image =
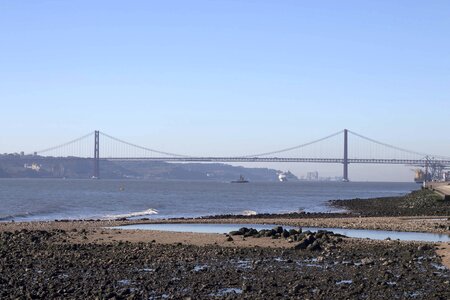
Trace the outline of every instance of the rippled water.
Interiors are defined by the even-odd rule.
[[[42,220],[132,217],[166,218],[171,217],[191,217],[221,214],[283,213],[303,210],[309,212],[329,212],[334,210],[326,205],[328,200],[337,199],[364,198],[401,195],[419,187],[415,183],[317,182],[257,183],[237,184],[214,182],[163,182],[106,180],[0,179],[0,220]]]

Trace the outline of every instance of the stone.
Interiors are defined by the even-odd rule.
[[[277,232],[275,233],[279,233],[279,234],[283,233],[283,227],[281,226],[277,226],[273,229]]]
[[[309,244],[310,246],[310,241],[306,238],[305,238],[301,241],[296,245],[295,245],[294,249],[306,249]]]
[[[362,259],[361,260],[361,264],[364,265],[370,265],[374,264],[374,263],[373,259],[369,258],[364,258]]]
[[[243,293],[244,292],[248,292],[252,291],[252,286],[247,283],[244,283],[242,286]]]
[[[305,287],[302,284],[298,283],[297,283],[292,287],[291,292],[296,294],[297,293],[303,288]]]
[[[242,235],[244,234],[240,231],[231,231],[229,234],[233,236],[236,235]]]
[[[316,239],[312,244],[308,245],[306,249],[312,251],[316,251],[321,250],[321,246],[319,242]]]
[[[426,244],[418,246],[417,250],[420,251],[424,251],[431,250],[432,248],[430,245]]]

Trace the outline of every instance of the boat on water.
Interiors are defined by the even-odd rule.
[[[285,172],[279,172],[278,175],[278,180],[281,182],[294,181],[298,181],[298,179],[294,174],[289,171]]]
[[[416,169],[415,172],[415,174],[414,181],[419,184],[423,184],[426,181],[427,177],[424,171],[420,169]]]
[[[238,180],[232,181],[230,182],[233,183],[246,183],[250,182],[243,177],[245,176],[240,175],[240,178]]]

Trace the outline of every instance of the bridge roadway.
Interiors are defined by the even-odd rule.
[[[105,160],[128,161],[133,160],[137,161],[144,160],[155,161],[178,162],[275,162],[320,163],[336,163],[343,164],[345,159],[339,158],[289,158],[267,157],[137,157],[133,158],[123,157],[101,157],[100,160]],[[431,164],[436,163],[446,165],[450,165],[450,160],[403,159],[366,159],[360,158],[352,159],[350,158],[346,161],[350,164],[386,164],[409,165],[425,165],[426,163]]]

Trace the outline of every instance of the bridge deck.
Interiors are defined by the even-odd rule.
[[[179,162],[275,162],[308,163],[333,163],[344,164],[344,158],[298,158],[262,157],[101,157],[100,160],[147,160],[156,161]],[[450,160],[437,160],[415,159],[382,159],[372,158],[368,159],[362,158],[348,158],[346,163],[353,164],[380,164],[421,165],[425,166],[425,164],[437,163],[445,165],[450,165]]]

